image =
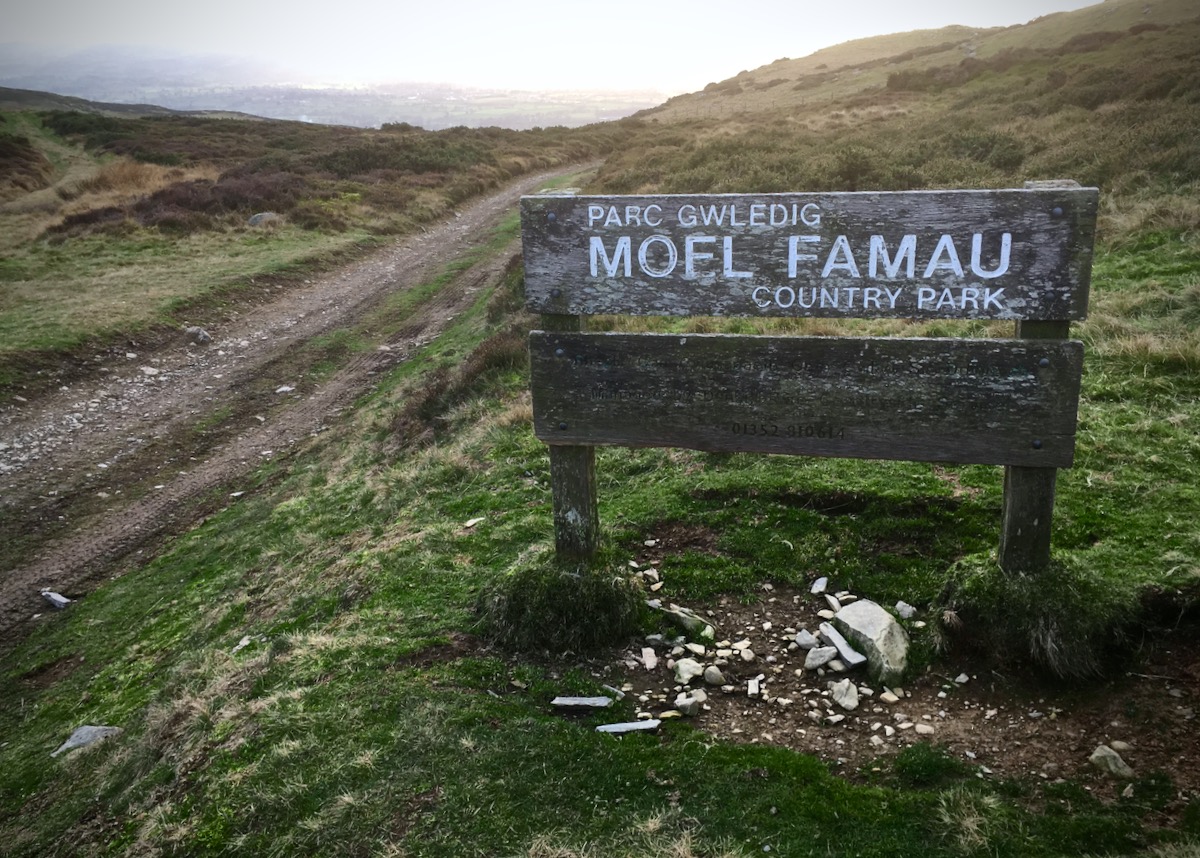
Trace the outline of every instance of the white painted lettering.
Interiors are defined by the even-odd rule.
[[[821,274],[822,278],[827,278],[833,270],[845,270],[851,277],[859,278],[860,274],[853,257],[848,238],[844,235],[839,235],[830,251]],[[839,259],[839,255],[844,258]]]
[[[934,308],[936,311],[940,311],[944,306],[948,306],[953,310],[956,306],[953,294],[951,289],[944,288]]]
[[[982,234],[974,233],[972,241],[971,269],[974,274],[984,279],[992,279],[1002,276],[1009,268],[1012,241],[1011,233],[1002,233],[999,260],[995,268],[991,271],[985,271],[981,266],[982,246]]]
[[[860,291],[860,287],[845,287],[843,290],[846,296],[846,302],[847,308],[853,308],[857,293]]]
[[[987,310],[990,306],[994,305],[997,310],[1003,310],[1006,308],[1000,301],[1005,289],[999,289],[994,291],[990,288],[985,288],[984,301],[984,309]]]
[[[931,303],[936,296],[936,290],[930,287],[920,287],[918,290],[918,309],[924,309],[927,304]]]
[[[611,206],[606,217],[603,225],[606,227],[613,226],[621,227],[622,225],[620,215],[616,206]]]
[[[641,242],[638,252],[638,258],[639,266],[646,275],[653,278],[662,278],[671,274],[675,268],[678,260],[678,254],[675,245],[668,237],[659,235],[651,235]],[[661,244],[665,248],[667,256],[665,264],[658,268],[652,267],[649,258],[649,251],[652,244]]]
[[[662,223],[662,208],[657,204],[651,204],[644,209],[643,216],[646,225],[650,227],[659,227]]]
[[[807,226],[815,228],[820,226],[821,220],[820,207],[814,203],[808,203],[802,207],[799,214],[800,222]]]
[[[641,226],[641,206],[626,205],[625,210],[625,225]]]
[[[730,225],[736,227],[747,226],[744,221],[739,222],[737,219],[737,205],[735,204],[730,205]]]
[[[713,258],[713,254],[709,252],[697,251],[694,246],[698,243],[715,243],[715,237],[704,235],[688,235],[685,239],[685,276],[690,279],[696,276],[695,264],[696,260],[708,260]]]
[[[725,236],[723,241],[724,261],[724,268],[723,272],[725,277],[731,279],[742,279],[752,277],[752,272],[746,271],[737,271],[733,269],[732,246],[732,236]]]
[[[802,261],[816,261],[818,258],[816,254],[804,253],[798,253],[798,243],[814,244],[820,241],[820,235],[793,235],[788,238],[788,278],[795,278],[797,274],[797,262]]]
[[[752,299],[760,309],[767,309],[770,305],[770,300],[765,300],[760,298],[758,293],[761,292],[769,293],[770,290],[766,287],[760,286],[754,289],[751,294]]]
[[[603,218],[605,213],[605,209],[603,206],[596,204],[588,204],[588,226],[592,227],[595,223]]]
[[[701,222],[706,226],[714,225],[718,226],[722,226],[729,207],[722,205],[719,210],[719,215],[716,205],[700,206]]]
[[[882,262],[886,275],[890,279],[895,279],[899,272],[901,264],[905,265],[907,279],[913,279],[915,270],[915,260],[916,238],[915,234],[908,234],[903,237],[894,257],[889,257],[886,243],[882,235],[872,235],[870,239],[870,254],[868,270],[869,278],[877,278],[878,263]]]
[[[978,308],[979,289],[972,287],[966,287],[962,289],[960,300],[960,306],[962,310],[965,310],[968,303],[970,303],[973,310],[978,311],[979,307]]]
[[[863,290],[863,306],[865,310],[872,305],[875,309],[880,309],[880,299],[882,290],[878,288],[872,288],[868,287]]]
[[[697,226],[697,215],[695,206],[690,204],[685,204],[679,207],[677,214],[677,219],[680,225],[685,228],[691,228]]]
[[[893,291],[892,289],[885,287],[885,291],[889,300],[889,308],[895,310],[897,301],[902,291],[899,287]]]
[[[770,219],[769,222],[772,227],[784,226],[788,225],[788,210],[786,206],[782,204],[774,203],[770,205],[769,215]]]
[[[959,278],[963,277],[963,271],[959,257],[951,236],[943,233],[925,269],[923,277],[928,280],[936,271],[948,270],[954,273]],[[946,256],[946,260],[942,261],[942,256]]]
[[[817,304],[818,291],[816,287],[810,287],[810,300],[806,303],[804,300],[804,288],[797,289],[797,300],[801,307],[807,309],[811,309]]]
[[[766,204],[756,203],[750,205],[750,220],[749,222],[751,226],[761,226],[765,225],[766,213]]]
[[[820,306],[823,308],[827,307],[837,308],[839,301],[839,291],[836,287],[831,291],[824,287],[820,288]]]
[[[618,238],[613,257],[610,258],[600,236],[590,236],[590,273],[592,277],[598,277],[598,262],[603,259],[603,264],[607,277],[618,277],[618,268],[624,259],[624,276],[631,277],[631,240],[629,236],[623,236]]]
[[[790,287],[785,286],[777,288],[774,295],[776,305],[782,308],[790,308],[796,303],[796,292]],[[785,292],[789,295],[788,303],[784,303],[781,297]]]

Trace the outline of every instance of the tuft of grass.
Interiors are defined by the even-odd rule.
[[[893,769],[899,781],[905,786],[920,788],[930,788],[943,786],[962,779],[971,773],[971,769],[959,760],[948,755],[945,751],[926,742],[920,742],[905,748],[898,753],[892,763]]]
[[[946,587],[932,607],[948,640],[966,640],[1001,660],[1014,659],[1028,660],[1059,678],[1080,679],[1101,675],[1112,646],[1138,617],[1140,606],[1136,584],[1111,577],[1088,565],[1086,553],[1055,551],[1048,569],[1039,574],[1005,573],[990,554],[976,554],[961,559],[949,570]]]
[[[936,815],[936,825],[942,835],[957,854],[987,853],[997,835],[1010,822],[1001,802],[997,796],[961,786],[952,788],[939,796]]]
[[[519,564],[500,580],[482,592],[478,601],[479,630],[498,645],[518,651],[587,652],[625,642],[641,628],[645,609],[642,590],[618,567],[561,564],[549,556],[539,556]]]

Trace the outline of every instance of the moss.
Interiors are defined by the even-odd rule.
[[[1105,666],[1105,655],[1137,618],[1140,608],[1136,585],[1104,574],[1088,565],[1085,553],[1056,552],[1047,571],[1038,574],[1004,573],[991,555],[971,555],[957,562],[949,571],[947,585],[933,606],[948,639],[975,644],[999,658],[1027,659],[1057,677],[1075,679],[1101,675]]]
[[[588,651],[623,642],[639,630],[645,608],[640,589],[621,572],[614,569],[561,565],[547,559],[518,567],[481,595],[478,606],[481,632],[499,645],[520,651],[547,650],[553,652]]]

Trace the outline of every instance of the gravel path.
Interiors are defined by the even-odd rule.
[[[9,534],[37,534],[29,551],[21,554],[15,568],[0,571],[0,647],[9,645],[26,633],[33,616],[50,608],[38,592],[44,587],[75,597],[90,591],[130,551],[151,549],[162,536],[185,529],[199,513],[196,500],[211,490],[226,485],[314,433],[373,384],[373,375],[402,360],[439,335],[481,290],[497,280],[519,246],[478,263],[455,278],[436,297],[417,310],[401,332],[378,343],[379,350],[357,353],[332,376],[315,385],[297,378],[302,361],[297,351],[312,338],[350,326],[388,296],[429,281],[486,235],[523,194],[535,191],[560,170],[521,180],[457,213],[453,218],[346,267],[287,288],[210,330],[212,343],[195,345],[183,331],[175,341],[149,352],[133,347],[108,353],[96,371],[34,401],[17,400],[0,411],[0,512]],[[206,421],[215,424],[212,432],[196,431]]]

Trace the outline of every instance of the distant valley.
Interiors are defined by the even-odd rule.
[[[654,91],[540,91],[460,87],[436,83],[396,82],[353,87],[328,84],[254,62],[223,57],[183,57],[110,47],[57,56],[14,45],[0,45],[0,87],[50,92],[105,103],[155,105],[175,110],[250,114],[261,117],[375,129],[386,123],[406,123],[431,130],[462,126],[473,127],[496,126],[519,130],[556,126],[576,127],[620,118],[662,104],[668,95]]]

